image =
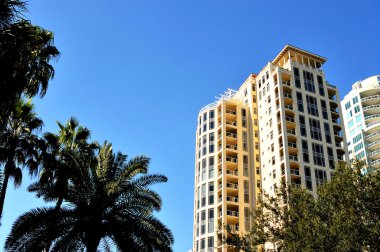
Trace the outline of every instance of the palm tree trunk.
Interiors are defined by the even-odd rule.
[[[9,172],[7,172],[5,171],[3,184],[0,196],[0,220],[1,220],[4,204],[6,192],[8,182],[9,178]]]
[[[50,251],[50,249],[52,242],[54,238],[54,237],[51,236],[55,233],[54,232],[56,227],[57,220],[61,206],[63,202],[63,197],[59,197],[54,210],[53,216],[53,220],[49,229],[50,231],[47,238],[46,243],[47,241],[45,250],[48,251]]]

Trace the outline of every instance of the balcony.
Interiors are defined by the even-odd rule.
[[[238,211],[228,210],[226,212],[227,216],[238,217],[239,217],[239,212]]]
[[[288,116],[286,116],[285,119],[287,127],[287,128],[294,129],[295,129],[295,125],[296,126],[294,117]]]
[[[376,159],[378,160],[375,160],[371,162],[371,166],[374,168],[380,168],[380,159]]]
[[[226,109],[226,114],[235,115],[236,115],[236,110]]]
[[[297,146],[296,142],[288,142],[288,150],[289,154],[296,155],[298,152]]]
[[[367,128],[369,128],[373,126],[380,125],[380,120],[378,121],[372,122],[367,124]]]
[[[369,96],[361,98],[361,99],[363,106],[366,105],[372,105],[379,104],[380,100],[380,95],[372,95],[374,96]]]
[[[234,203],[238,203],[238,197],[227,196],[226,199],[227,202]]]
[[[370,152],[370,155],[369,156],[374,159],[376,159],[380,158],[380,149]]]
[[[227,175],[236,176],[238,176],[238,170],[237,169],[233,170],[228,170],[227,168],[226,173]]]
[[[231,126],[236,127],[237,126],[237,122],[236,121],[232,121],[226,120],[226,126]]]
[[[368,125],[373,122],[377,120],[379,117],[380,119],[380,113],[376,114],[367,116],[365,116],[365,121],[369,123]]]
[[[339,142],[343,140],[343,135],[342,131],[334,131],[334,135],[337,142]]]
[[[339,114],[338,110],[334,109],[330,109],[331,115],[333,119],[335,119],[339,118]]]
[[[286,93],[282,94],[284,95],[284,102],[285,104],[292,105],[293,101],[293,99],[291,93]]]
[[[289,155],[289,160],[298,162],[298,157],[295,155]]]
[[[226,132],[226,136],[230,138],[237,139],[237,134],[235,133],[230,132]]]
[[[227,182],[226,185],[227,188],[229,189],[238,190],[238,184],[236,183],[231,183]]]
[[[377,140],[369,144],[368,145],[368,149],[371,150],[375,150],[379,148],[380,146],[380,140]],[[379,134],[380,134],[380,132],[376,132]]]
[[[372,105],[368,106],[364,106],[363,108],[363,111],[368,111],[373,110],[378,111],[376,110],[380,109],[380,105]]]
[[[290,172],[291,176],[295,177],[299,177],[300,175],[299,170],[297,169],[290,169]]]
[[[237,148],[237,145],[226,144],[226,148],[230,150],[235,150],[236,152]]]
[[[376,132],[370,134],[366,136],[366,139],[369,140],[373,141],[374,140],[379,140],[380,138],[380,131],[376,131]]]
[[[227,156],[226,159],[227,162],[236,163],[238,162],[238,159],[234,157],[231,157]]]

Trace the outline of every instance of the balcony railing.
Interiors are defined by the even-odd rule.
[[[371,96],[365,97],[361,99],[362,101],[362,102],[373,99],[380,99],[380,95],[375,95]]]
[[[375,136],[380,135],[380,131],[376,132],[375,132],[368,135],[366,137],[367,140]]]
[[[377,121],[367,124],[367,127],[370,127],[374,125],[380,124],[380,121]]]
[[[237,138],[237,134],[229,132],[228,133],[227,131],[226,136],[233,138]]]
[[[236,111],[234,110],[226,109],[226,112],[227,114],[236,115]]]
[[[284,97],[291,99],[292,99],[292,95],[289,93],[284,93]]]
[[[373,115],[365,116],[365,120],[377,118],[380,118],[380,114],[377,114]]]
[[[298,169],[290,169],[290,173],[293,175],[299,176],[300,174]]]
[[[286,121],[295,122],[294,118],[287,116],[286,119]]]
[[[378,159],[376,160],[371,162],[372,167],[373,166],[376,165],[380,163],[380,159]]]
[[[380,140],[376,140],[378,141],[373,142],[369,144],[368,143],[368,148],[371,148],[372,146],[376,146],[374,145],[380,144]],[[379,134],[380,134],[380,132],[375,132]]]
[[[238,189],[238,184],[232,183],[226,183],[226,186],[227,188]]]
[[[226,197],[226,201],[231,202],[239,203],[238,202],[238,197],[234,197],[228,196]]]
[[[226,174],[237,176],[238,176],[238,170],[226,170]]]
[[[226,161],[236,163],[238,162],[238,159],[236,158],[231,157],[227,156],[226,159]]]
[[[373,151],[370,153],[370,157],[371,157],[380,153],[380,149],[378,150]]]
[[[226,124],[228,125],[235,126],[237,125],[237,122],[235,121],[230,121],[226,120]]]
[[[287,133],[289,134],[296,135],[296,134],[295,130],[293,130],[287,129]]]
[[[370,105],[372,106],[367,106],[363,107],[363,111],[364,111],[376,108],[380,108],[380,105]]]
[[[239,212],[237,211],[228,210],[226,211],[228,216],[239,217]]]
[[[289,159],[294,161],[298,161],[298,157],[294,155],[289,155]]]
[[[293,148],[297,148],[297,144],[293,142],[288,142],[288,146]]]
[[[237,145],[235,145],[227,144],[226,147],[228,149],[237,150]]]
[[[291,105],[287,105],[285,104],[284,106],[286,109],[293,110],[293,106]]]

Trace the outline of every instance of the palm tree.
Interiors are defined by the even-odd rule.
[[[20,186],[22,181],[22,169],[24,166],[28,166],[30,175],[36,175],[38,167],[37,161],[37,151],[35,147],[38,139],[35,133],[40,130],[43,124],[42,120],[38,118],[34,110],[33,104],[30,102],[26,102],[22,100],[18,100],[15,107],[11,112],[7,119],[6,124],[0,135],[0,163],[4,168],[4,177],[0,195],[0,218],[1,218],[9,179],[13,178],[15,187]]]
[[[1,72],[0,79],[0,108],[0,126],[4,126],[4,121],[10,112],[16,101],[24,95],[29,97],[33,97],[37,95],[44,96],[47,90],[49,81],[54,75],[54,68],[50,65],[50,61],[58,57],[60,53],[53,44],[54,37],[52,33],[38,26],[33,25],[22,16],[22,12],[27,11],[25,1],[17,0],[2,0],[0,3],[0,65]]]
[[[89,252],[96,251],[100,243],[107,252],[113,247],[120,251],[171,251],[171,247],[174,241],[171,231],[152,214],[161,209],[161,201],[160,196],[148,187],[153,184],[168,181],[164,175],[147,175],[150,158],[143,156],[138,156],[127,161],[127,157],[120,153],[114,154],[111,144],[105,143],[98,152],[96,164],[90,164],[79,156],[72,156],[72,161],[80,172],[80,176],[71,179],[65,201],[69,204],[64,204],[60,210],[56,225],[57,231],[50,251],[79,251],[85,249]],[[16,251],[22,249],[29,251],[39,247],[44,240],[43,236],[47,233],[54,211],[54,207],[45,207],[31,210],[18,218],[13,225],[11,232],[7,238],[5,247],[5,251]]]
[[[78,175],[78,170],[72,164],[72,155],[81,156],[82,159],[85,158],[90,162],[94,162],[94,151],[99,148],[98,142],[88,142],[91,134],[89,129],[80,125],[76,118],[72,117],[64,124],[57,122],[60,129],[57,134],[49,132],[45,133],[39,144],[40,154],[40,164],[42,169],[40,173],[40,180],[28,186],[28,191],[37,193],[38,197],[43,197],[45,201],[56,201],[55,210],[55,215],[59,216],[59,211],[67,194],[68,184],[71,178]],[[45,242],[47,250],[50,248],[52,240],[54,236],[56,217],[51,222],[51,229],[45,237]]]

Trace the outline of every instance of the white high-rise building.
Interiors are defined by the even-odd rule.
[[[359,81],[352,85],[352,89],[344,98],[341,103],[343,111],[344,125],[346,130],[350,160],[364,160],[370,169],[380,169],[380,75],[376,75],[368,78],[362,81]]]
[[[326,62],[325,58],[290,45],[286,45],[283,50],[256,75],[250,75],[237,91],[230,89],[213,103],[206,106],[199,111],[196,135],[195,183],[193,252],[224,252],[230,250],[217,242],[218,223],[228,224],[232,230],[242,234],[250,230],[250,213],[255,207],[262,190],[273,195],[277,186],[283,181],[294,186],[301,186],[316,194],[317,185],[331,178],[331,174],[339,161],[348,160],[346,141],[343,127],[340,122],[342,118],[338,91],[336,87],[328,83],[321,67]]]

